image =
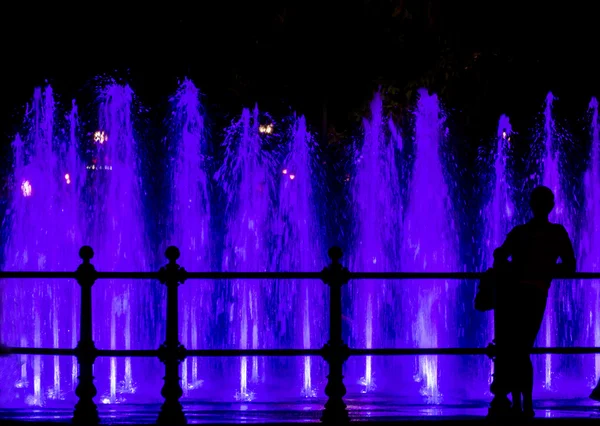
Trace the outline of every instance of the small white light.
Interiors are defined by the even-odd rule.
[[[93,138],[94,142],[101,144],[102,144],[108,140],[108,138],[107,134],[103,131],[96,131],[94,134]]]
[[[24,197],[28,197],[32,195],[32,187],[29,181],[27,180],[26,180],[22,182],[21,189]]]

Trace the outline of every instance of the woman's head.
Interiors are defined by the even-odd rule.
[[[555,205],[554,195],[551,189],[545,186],[537,186],[532,192],[530,198],[530,206],[535,217],[547,217],[553,209]]]

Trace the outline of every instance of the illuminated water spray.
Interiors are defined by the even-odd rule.
[[[561,185],[560,166],[560,151],[558,148],[558,142],[557,133],[554,119],[552,113],[553,103],[555,98],[550,91],[546,98],[544,113],[544,118],[543,137],[545,149],[545,156],[543,162],[543,167],[542,184],[550,188],[555,195],[555,200],[556,206],[551,214],[551,221],[562,223],[566,213],[563,193]]]
[[[487,265],[491,266],[493,262],[493,251],[503,243],[506,236],[513,224],[514,206],[511,197],[510,175],[507,165],[508,156],[510,149],[512,129],[509,119],[506,115],[501,115],[499,122],[496,143],[496,151],[494,155],[494,172],[492,181],[493,187],[493,191],[491,197],[484,210],[485,234],[484,240],[485,248],[484,257]]]
[[[62,211],[66,218],[66,228],[70,242],[67,246],[69,250],[73,250],[83,245],[81,228],[84,215],[81,211],[80,193],[85,182],[85,173],[82,162],[78,153],[79,142],[77,136],[79,128],[78,108],[73,100],[71,112],[68,117],[69,143],[66,149],[62,149],[63,171],[64,184],[67,188],[67,208]],[[65,303],[71,305],[69,333],[64,333],[70,341],[71,347],[76,347],[79,337],[78,323],[80,295],[77,288],[73,288],[70,295],[70,300]],[[77,360],[74,356],[71,360],[70,390],[74,392],[78,381],[78,367]],[[55,341],[60,342],[58,329],[55,333]],[[71,256],[73,255],[65,251],[62,256]],[[60,309],[57,303],[55,309]]]
[[[45,89],[35,88],[32,104],[27,108],[24,129],[15,139],[13,146],[14,163],[10,209],[6,217],[5,254],[4,270],[74,271],[77,266],[76,254],[81,242],[81,230],[79,196],[82,182],[81,175],[82,167],[76,148],[77,110],[75,103],[67,119],[67,132],[60,131],[52,89],[48,85]],[[76,287],[59,280],[11,280],[3,284],[3,302],[2,335],[8,345],[44,347],[72,347],[77,335],[78,292]],[[15,393],[27,404],[41,406],[48,400],[62,399],[74,389],[77,373],[75,358],[53,357],[51,362],[42,362],[41,356],[20,356],[20,377],[14,384]]]
[[[273,259],[275,263],[274,267],[281,271],[299,271],[318,270],[324,258],[315,209],[315,197],[313,189],[313,163],[316,159],[315,144],[307,130],[305,117],[301,116],[293,121],[287,144],[287,153],[281,169],[279,188],[279,205],[275,230],[277,236],[276,251]],[[277,313],[284,316],[281,320],[280,324],[289,324],[288,328],[281,331],[285,335],[289,335],[296,346],[306,349],[323,346],[325,338],[323,333],[325,302],[322,291],[313,280],[285,280],[280,285],[279,299],[282,304]],[[316,397],[316,390],[313,384],[313,367],[310,357],[303,357],[301,366],[302,378],[301,394],[305,397]]]
[[[190,80],[185,80],[172,100],[171,137],[174,153],[172,161],[172,185],[174,196],[172,210],[172,234],[171,243],[181,249],[181,261],[189,270],[200,271],[211,271],[211,246],[215,240],[211,236],[209,180],[206,171],[206,137],[202,112],[198,90]],[[199,349],[211,333],[210,320],[207,310],[215,287],[212,281],[203,281],[180,287],[180,319],[181,341],[185,347]],[[184,395],[188,395],[189,390],[197,389],[203,382],[198,375],[198,359],[194,357],[183,362],[181,366],[181,376]]]
[[[88,202],[92,209],[90,232],[87,237],[95,251],[94,264],[99,271],[115,271],[148,270],[148,260],[152,258],[150,248],[145,239],[141,199],[139,160],[132,120],[133,91],[128,86],[110,84],[100,93],[99,130],[93,134],[92,143],[93,157],[87,167],[90,185]],[[158,347],[159,330],[153,325],[155,312],[159,309],[153,298],[153,292],[158,284],[146,282],[123,280],[105,281],[95,288],[94,333],[94,339],[99,347],[108,347],[112,349],[135,349],[150,345]],[[127,395],[135,393],[137,388],[133,375],[131,358],[109,358],[109,390],[99,392],[103,403],[116,403],[126,401]],[[139,379],[145,379],[141,371]]]
[[[354,250],[350,258],[350,269],[354,271],[369,272],[387,272],[399,269],[399,243],[401,239],[401,208],[400,185],[395,157],[397,150],[402,149],[402,140],[393,122],[384,117],[381,95],[377,93],[371,103],[371,118],[363,121],[364,133],[364,140],[355,157],[356,177],[352,180],[351,194],[354,210],[356,240]],[[353,296],[354,322],[357,326],[353,328],[353,338],[358,346],[369,348],[380,347],[385,340],[385,328],[384,307],[388,298],[386,294],[391,291],[391,284],[378,280],[362,280],[349,283]],[[371,355],[365,358],[364,374],[359,380],[364,393],[375,389],[373,362]]]
[[[598,102],[596,98],[592,98],[589,107],[591,117],[590,130],[591,140],[591,153],[589,165],[584,177],[585,209],[583,227],[581,234],[579,265],[580,270],[587,272],[600,272],[600,142],[600,126],[598,114]],[[600,281],[584,281],[581,288],[586,289],[584,298],[585,338],[581,345],[600,347]],[[600,378],[600,355],[595,354],[593,366],[586,367],[586,374],[590,385],[594,387]]]
[[[508,156],[511,149],[511,142],[512,128],[509,119],[506,115],[502,115],[499,120],[496,139],[496,146],[493,158],[494,165],[491,183],[493,189],[488,202],[482,211],[484,228],[483,253],[482,252],[484,270],[493,265],[493,251],[503,243],[508,233],[514,224],[515,207],[512,201],[511,174],[507,167]],[[485,315],[485,333],[483,337],[483,343],[490,343],[494,337],[493,311]],[[482,360],[487,365],[491,364],[486,360]],[[488,379],[491,383],[491,373]]]
[[[271,262],[269,240],[273,207],[272,196],[273,168],[270,153],[263,149],[263,138],[268,137],[267,132],[259,130],[259,113],[257,107],[252,113],[247,109],[243,110],[241,119],[232,125],[228,132],[224,145],[226,149],[225,160],[215,177],[221,185],[226,196],[226,230],[223,264],[224,271],[266,271]],[[267,334],[264,329],[263,301],[269,296],[265,289],[269,284],[256,280],[236,280],[228,284],[231,297],[223,303],[228,304],[231,331],[229,335],[240,349],[257,349],[259,345],[259,326],[263,337]],[[246,357],[242,357],[240,363],[240,386],[235,396],[238,400],[248,401],[254,399],[254,393],[250,388],[250,383],[257,383],[259,379],[259,360],[256,356],[250,360]]]
[[[555,196],[555,207],[549,218],[551,222],[559,223],[565,226],[570,235],[573,236],[571,222],[561,181],[560,164],[560,145],[563,141],[563,137],[557,129],[552,113],[553,103],[556,99],[550,91],[545,100],[543,127],[541,135],[544,145],[543,171],[542,178],[540,183],[550,188]],[[571,283],[564,285],[559,282],[553,282],[549,292],[547,304],[547,309],[538,339],[542,341],[544,346],[558,346],[559,320],[569,315],[569,308],[572,297],[570,293]],[[557,358],[553,355],[547,354],[542,357],[543,361],[543,384],[546,389],[553,389],[553,374],[558,366],[553,365]]]
[[[404,251],[401,259],[403,271],[451,272],[459,270],[458,257],[458,236],[455,228],[449,191],[444,176],[440,150],[444,135],[442,127],[444,121],[437,96],[428,94],[426,90],[421,88],[415,114],[416,125],[415,134],[415,161],[409,188],[409,199],[404,221]],[[456,329],[455,319],[449,312],[456,297],[454,287],[444,280],[419,281],[405,284],[406,293],[405,298],[411,302],[411,312],[404,320],[405,326],[412,327],[414,343],[419,347],[444,347],[456,345],[456,338],[446,331]],[[415,378],[422,383],[421,393],[430,402],[436,403],[441,401],[440,380],[442,375],[440,361],[437,356],[423,356],[418,358]],[[449,370],[445,377],[454,377],[455,373]]]

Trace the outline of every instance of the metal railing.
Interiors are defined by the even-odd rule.
[[[320,272],[188,272],[176,262],[181,254],[176,247],[171,246],[166,251],[168,263],[157,272],[98,272],[90,262],[94,254],[91,247],[85,246],[78,251],[82,262],[75,272],[22,272],[0,271],[0,279],[75,279],[80,286],[81,294],[80,336],[77,346],[71,349],[51,348],[7,347],[8,353],[20,355],[38,355],[75,356],[79,365],[78,383],[75,392],[78,399],[74,409],[73,424],[91,426],[99,424],[98,408],[93,400],[97,392],[94,382],[93,365],[97,357],[157,357],[165,366],[164,384],[161,391],[164,400],[157,421],[158,425],[185,425],[186,420],[180,400],[183,394],[179,374],[179,365],[187,357],[292,356],[322,356],[328,364],[329,371],[325,393],[328,399],[324,406],[321,421],[326,424],[344,424],[349,422],[347,407],[343,400],[346,390],[343,380],[343,365],[350,356],[381,355],[486,355],[492,358],[495,354],[495,348],[491,345],[485,348],[391,348],[351,349],[342,339],[342,287],[353,279],[480,279],[484,273],[373,273],[351,272],[341,265],[342,249],[333,246],[328,253],[331,263]],[[210,349],[194,350],[186,349],[179,341],[178,300],[178,286],[190,279],[318,279],[330,287],[329,326],[329,340],[322,349]],[[156,350],[105,350],[97,349],[92,338],[92,287],[97,279],[157,279],[167,287],[166,304],[166,334],[164,343]],[[600,353],[600,347],[547,347],[531,349],[532,354],[591,354]],[[553,276],[557,279],[600,279],[600,273],[577,273],[566,276]]]

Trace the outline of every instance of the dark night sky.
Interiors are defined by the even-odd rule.
[[[288,103],[318,124],[323,98],[327,95],[330,120],[342,128],[350,111],[361,107],[377,87],[376,78],[395,80],[400,87],[421,76],[434,65],[444,44],[457,57],[472,57],[473,52],[483,52],[485,58],[477,74],[466,73],[452,81],[454,89],[450,106],[471,111],[473,126],[489,127],[503,111],[517,117],[533,116],[540,108],[546,92],[551,89],[576,114],[583,114],[590,96],[599,95],[596,39],[595,2],[479,1],[422,0],[336,1],[326,2],[218,2],[197,2],[205,6],[185,6],[176,2],[150,3],[143,7],[111,9],[108,3],[70,7],[24,2],[3,4],[0,8],[0,24],[3,64],[2,131],[4,142],[12,131],[10,116],[30,97],[33,87],[49,80],[59,94],[71,98],[95,75],[107,72],[125,76],[143,102],[150,106],[165,101],[182,76],[191,76],[205,95],[207,103],[222,111],[237,113],[241,107],[258,101],[262,109],[277,109]],[[392,12],[397,8],[412,10],[415,17],[409,24],[392,20]],[[405,35],[402,48],[392,40],[399,24]],[[434,17],[434,24],[428,27],[428,14]]]

